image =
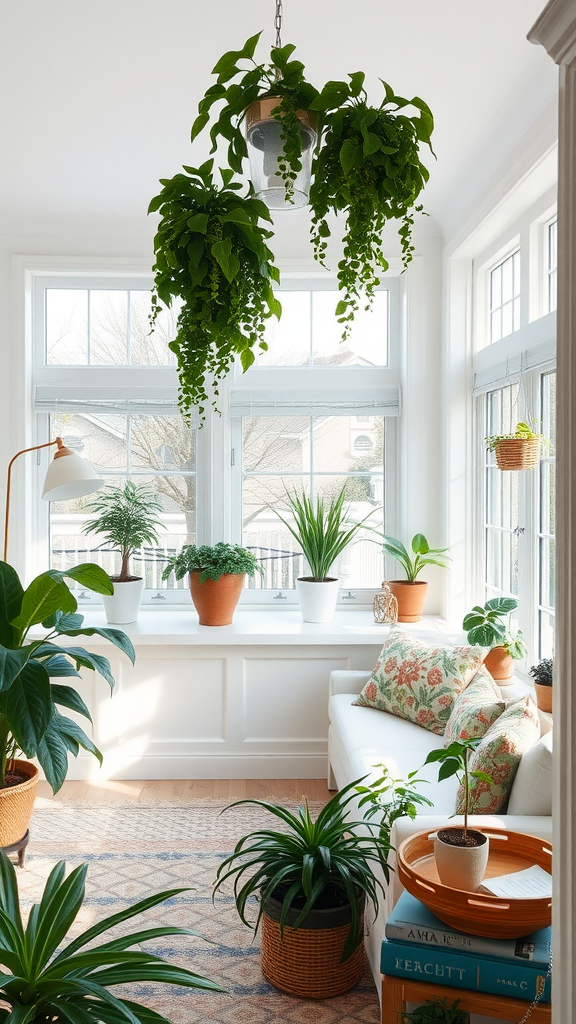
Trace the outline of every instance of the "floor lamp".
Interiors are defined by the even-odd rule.
[[[13,464],[18,457],[26,453],[57,445],[57,450],[47,472],[42,494],[45,501],[68,500],[91,493],[99,489],[104,481],[85,460],[65,446],[61,438],[57,437],[54,441],[49,442],[21,450],[9,462],[7,474],[4,544],[4,561],[7,561],[11,488],[11,473]]]

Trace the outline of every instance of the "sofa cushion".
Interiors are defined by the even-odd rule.
[[[517,770],[512,787],[508,807],[508,814],[552,815],[552,730],[544,735],[529,749],[523,755]]]
[[[528,695],[511,704],[488,730],[470,758],[470,771],[484,771],[493,781],[472,780],[470,813],[491,814],[503,811],[506,807],[514,779],[521,760],[526,753],[538,740],[540,731],[537,707]],[[463,812],[463,787],[459,787],[457,799],[457,813]]]
[[[438,735],[443,734],[452,710],[455,696],[466,687],[479,668],[486,654],[485,649],[480,647],[455,647],[433,646],[413,637],[401,629],[393,629],[385,643],[371,677],[356,701],[358,705],[376,708],[412,722]]]
[[[467,687],[456,696],[451,714],[444,733],[444,746],[448,747],[453,741],[482,737],[506,708],[506,703],[502,698],[500,691],[486,667],[482,665]]]
[[[436,735],[398,717],[371,708],[354,705],[355,694],[336,694],[330,698],[329,706],[330,728],[329,742],[331,764],[340,787],[352,781],[371,774],[376,778],[380,773],[374,770],[375,765],[384,763],[395,778],[405,779],[410,771],[418,770],[419,777],[428,781],[417,787],[422,794],[433,801],[434,807],[439,813],[451,814],[454,809],[457,787],[456,779],[450,779],[438,784],[436,765],[428,765],[420,771],[428,753],[439,745]]]

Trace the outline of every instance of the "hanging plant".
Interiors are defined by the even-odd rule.
[[[180,409],[185,419],[189,419],[192,407],[197,405],[202,419],[209,399],[208,388],[212,389],[212,405],[217,406],[218,382],[231,368],[235,355],[239,355],[244,371],[255,361],[254,347],[265,350],[264,329],[266,320],[273,315],[280,317],[281,307],[272,290],[272,282],[279,282],[279,273],[266,242],[272,234],[262,222],[272,220],[265,204],[256,198],[251,187],[245,197],[238,194],[242,184],[232,181],[233,169],[221,169],[222,188],[213,181],[213,161],[209,160],[199,168],[187,167],[170,179],[161,179],[162,191],[151,201],[148,212],[160,211],[161,220],[154,240],[155,262],[151,320],[153,324],[163,305],[168,307],[176,297],[184,303],[178,317],[176,339],[169,344],[178,361]]]
[[[338,266],[338,280],[343,296],[336,309],[336,315],[344,327],[344,339],[349,332],[351,323],[362,301],[369,308],[382,271],[386,271],[389,265],[383,254],[382,231],[389,220],[402,220],[399,230],[404,268],[410,262],[414,249],[411,240],[414,213],[423,209],[416,201],[429,177],[428,169],[420,162],[419,147],[421,143],[427,144],[433,153],[430,139],[434,125],[432,113],[426,103],[417,96],[409,100],[395,95],[390,86],[384,82],[385,96],[379,107],[368,106],[363,71],[348,75],[350,83],[336,81],[328,82],[311,106],[323,116],[323,131],[313,165],[310,204],[312,208],[312,239],[316,258],[323,266],[330,230],[327,219],[328,212],[345,214],[344,255]],[[405,107],[413,107],[418,112],[410,116],[403,112]]]
[[[222,107],[210,130],[213,154],[220,138],[228,141],[228,165],[236,173],[242,173],[244,161],[248,154],[244,128],[244,121],[248,108],[258,100],[278,97],[278,104],[269,111],[279,124],[282,147],[277,170],[284,184],[287,203],[292,201],[294,183],[302,166],[302,131],[298,113],[309,109],[319,91],[304,79],[304,65],[299,61],[290,59],[296,47],[290,44],[271,48],[270,64],[257,64],[254,55],[261,32],[249,38],[242,49],[225,53],[214,67],[213,74],[217,75],[216,83],[208,89],[198,106],[198,114],[191,131],[191,141],[195,140],[209,122],[212,105],[221,102]]]
[[[519,421],[513,433],[489,436],[484,439],[484,443],[487,450],[495,453],[496,461],[499,469],[505,471],[532,469],[538,468],[542,451],[550,451],[550,443],[546,437],[539,433],[534,432],[529,424]]]

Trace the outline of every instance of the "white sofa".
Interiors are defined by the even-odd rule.
[[[330,789],[338,789],[363,776],[374,774],[374,765],[384,763],[397,778],[405,778],[409,772],[420,768],[430,750],[443,746],[442,737],[398,717],[371,708],[355,706],[353,701],[370,677],[370,672],[337,670],[330,675],[328,784]],[[507,813],[494,816],[472,816],[472,822],[483,827],[503,827],[552,839],[551,804],[551,750],[552,736],[550,719],[541,716],[541,735],[535,746],[524,755],[513,783]],[[404,817],[394,824],[392,835],[394,849],[409,835],[424,829],[434,830],[444,823],[454,811],[457,783],[454,778],[437,783],[438,766],[428,765],[419,775],[431,782],[419,789],[434,803],[434,809],[424,807],[415,821]],[[380,992],[380,950],[386,918],[401,892],[401,887],[394,872],[386,898],[381,900],[377,920],[367,920],[367,952],[378,992]],[[506,698],[514,695],[508,687],[503,693]]]

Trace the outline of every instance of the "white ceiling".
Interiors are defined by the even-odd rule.
[[[146,205],[157,190],[157,179],[175,174],[182,163],[199,163],[206,155],[206,140],[190,146],[189,131],[200,97],[211,82],[210,70],[223,51],[240,46],[248,36],[263,28],[266,46],[272,43],[274,0],[0,0],[0,135],[2,178],[1,212],[10,231],[29,231],[50,220],[114,218],[146,230]],[[333,0],[284,0],[283,42],[293,41],[312,81],[317,86],[356,70],[366,70],[371,98],[379,101],[381,76],[400,94],[423,96],[437,119],[434,143],[438,159],[428,161],[432,173],[424,204],[442,230],[452,225],[454,211],[472,203],[481,178],[492,177],[553,103],[558,71],[543,50],[526,42],[526,34],[544,5],[541,0]]]

